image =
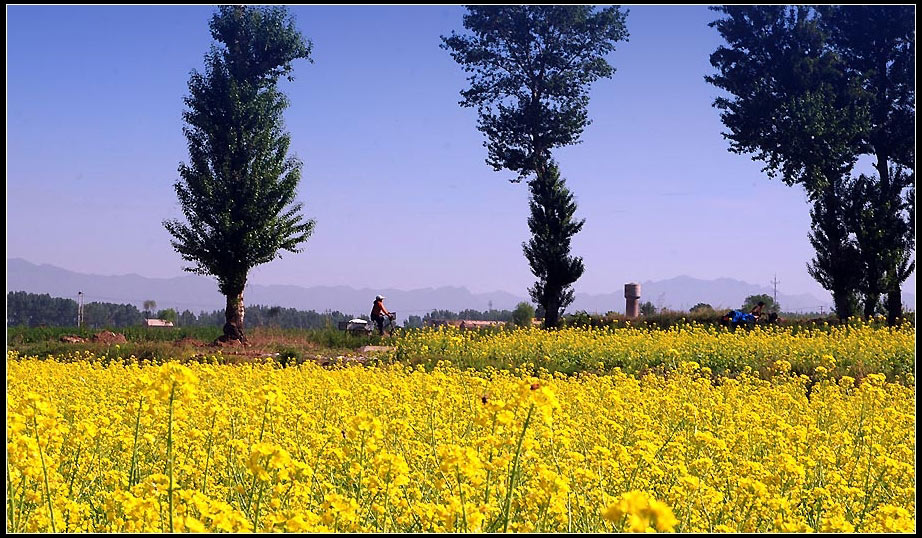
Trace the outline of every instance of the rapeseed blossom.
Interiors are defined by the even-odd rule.
[[[810,376],[818,366],[824,369],[823,374],[835,377],[873,372],[883,374],[892,380],[898,377],[908,380],[915,365],[915,328],[908,322],[900,328],[880,328],[857,320],[845,325],[819,328],[759,326],[750,331],[728,329],[691,322],[664,330],[633,327],[621,328],[567,328],[551,331],[533,328],[496,332],[467,331],[446,327],[411,330],[394,342],[393,359],[412,361],[450,359],[460,367],[493,367],[506,370],[543,368],[567,372],[589,371],[606,372],[617,368],[630,373],[637,373],[653,367],[686,372],[697,371],[706,376],[734,375],[743,371],[793,372]]]
[[[168,362],[160,366],[86,356],[66,362],[7,354],[7,530],[17,532],[472,532],[607,532],[611,531],[668,532],[913,532],[915,528],[915,385],[888,381],[885,376],[804,375],[782,364],[763,377],[753,369],[728,378],[704,371],[707,361],[688,352],[689,343],[673,342],[675,369],[635,377],[620,370],[565,376],[534,368],[519,371],[463,370],[444,361],[431,371],[399,364],[324,368],[310,363],[282,369],[269,362],[235,365]],[[832,371],[848,360],[818,353],[817,365]],[[767,364],[796,361],[780,355]]]

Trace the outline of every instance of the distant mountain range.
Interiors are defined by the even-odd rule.
[[[196,313],[224,308],[225,300],[213,279],[194,275],[169,278],[148,278],[135,274],[112,276],[82,274],[50,265],[37,265],[19,258],[7,259],[7,291],[23,291],[77,299],[77,291],[83,291],[86,303],[92,301],[134,304],[140,308],[145,300],[155,300],[158,308],[174,308],[180,311],[187,309]],[[244,296],[247,304],[257,304],[319,311],[331,310],[356,315],[367,313],[376,294],[385,294],[388,307],[397,311],[401,320],[410,315],[422,315],[434,309],[445,309],[457,312],[464,309],[486,310],[491,302],[495,309],[512,309],[527,298],[506,292],[474,293],[463,287],[444,287],[409,290],[385,289],[356,289],[345,286],[317,286],[308,288],[290,285],[252,285],[247,286]],[[651,301],[658,307],[686,310],[701,301],[720,309],[738,308],[747,296],[764,293],[771,294],[770,288],[727,278],[708,280],[680,276],[667,280],[641,282],[641,301]],[[577,293],[567,312],[584,311],[602,313],[610,311],[623,312],[625,303],[621,287],[608,295]],[[830,311],[831,301],[808,294],[792,295],[779,294],[778,300],[785,311]],[[916,299],[910,294],[904,294],[904,303],[914,305]]]

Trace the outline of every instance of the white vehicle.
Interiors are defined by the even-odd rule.
[[[339,323],[339,329],[355,334],[368,334],[372,332],[373,328],[373,324],[366,320],[356,318],[348,321]]]

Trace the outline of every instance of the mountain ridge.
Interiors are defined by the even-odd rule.
[[[225,299],[217,290],[217,286],[212,278],[196,275],[187,275],[165,278],[146,277],[135,273],[109,276],[79,273],[48,264],[34,264],[21,258],[9,258],[7,262],[7,291],[22,291],[75,298],[78,291],[83,291],[85,301],[129,303],[140,307],[145,300],[155,300],[158,308],[172,308],[196,312],[217,310],[225,307]],[[474,293],[463,286],[447,286],[420,288],[408,290],[359,288],[344,285],[304,287],[293,284],[249,284],[243,295],[247,304],[260,304],[319,311],[332,310],[358,315],[370,311],[373,297],[379,293],[389,298],[387,304],[398,312],[402,320],[411,315],[422,315],[435,309],[458,311],[467,309],[486,310],[491,303],[495,309],[512,309],[527,297],[504,291]],[[726,277],[709,280],[680,275],[666,280],[641,282],[641,301],[651,301],[658,307],[686,310],[701,301],[718,308],[738,308],[747,296],[772,292],[769,288]],[[603,313],[611,311],[624,312],[624,297],[622,288],[609,293],[577,293],[567,312],[583,311]],[[829,309],[830,304],[809,294],[778,294],[782,308],[789,311]]]
[[[133,304],[140,307],[145,300],[155,300],[158,308],[172,308],[197,312],[223,309],[226,303],[212,278],[196,275],[185,275],[173,277],[147,277],[134,273],[123,275],[97,275],[80,273],[49,264],[35,264],[21,258],[7,258],[7,291],[23,291],[77,299],[77,291],[82,291],[86,302],[96,301]],[[411,315],[422,315],[436,309],[456,311],[468,309],[487,310],[491,303],[495,309],[512,309],[527,297],[504,291],[474,293],[464,286],[446,286],[419,288],[409,290],[358,288],[342,285],[300,286],[293,284],[248,284],[244,295],[247,305],[259,304],[318,311],[337,310],[346,314],[360,315],[370,311],[374,296],[380,293],[388,298],[387,305],[397,311],[401,320]],[[659,308],[687,310],[699,302],[707,303],[718,309],[739,308],[748,295],[772,294],[771,288],[726,277],[707,280],[684,275],[679,275],[665,280],[641,282],[641,302],[650,301]],[[610,293],[577,293],[567,312],[624,312],[624,289],[620,287]],[[810,294],[790,294],[778,293],[778,301],[785,312],[818,312],[831,310],[831,300],[818,298]],[[904,292],[903,303],[915,305],[915,296]]]
[[[214,279],[197,275],[187,275],[165,278],[146,277],[136,274],[104,276],[80,273],[48,264],[34,264],[20,258],[8,258],[7,263],[7,290],[49,294],[53,296],[76,298],[78,291],[83,291],[85,302],[97,301],[135,304],[140,307],[145,300],[155,300],[158,308],[174,308],[178,310],[211,311],[224,308],[226,299],[218,292]],[[246,304],[260,304],[319,311],[336,310],[348,314],[360,315],[370,311],[374,295],[379,293],[388,297],[387,306],[396,310],[402,320],[411,315],[422,315],[434,309],[458,311],[466,309],[487,310],[491,302],[495,309],[513,309],[518,302],[528,300],[525,296],[503,291],[474,293],[463,286],[430,287],[407,290],[358,288],[343,285],[306,287],[290,284],[249,284],[244,294]],[[686,310],[701,301],[720,309],[739,308],[746,296],[764,293],[771,294],[770,288],[725,277],[709,280],[680,275],[666,280],[641,282],[641,301],[651,301],[658,307]],[[609,293],[577,293],[567,312],[583,311],[603,313],[610,311],[624,312],[623,287]],[[832,302],[807,294],[780,294],[778,300],[784,311],[829,311]],[[914,305],[914,296],[904,293],[904,302]]]

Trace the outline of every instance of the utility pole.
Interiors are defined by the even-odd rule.
[[[777,275],[775,274],[772,282],[773,286],[773,300],[776,305],[777,303],[777,285],[781,282],[777,280]]]
[[[77,324],[78,328],[82,327],[84,314],[84,299],[82,291],[78,291],[78,303]]]

